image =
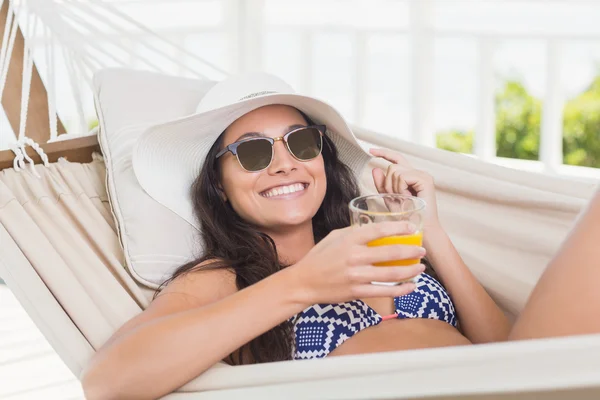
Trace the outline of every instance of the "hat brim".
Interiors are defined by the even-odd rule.
[[[137,179],[144,191],[159,203],[177,214],[199,230],[200,226],[194,215],[190,192],[191,186],[198,175],[208,152],[221,133],[234,121],[251,111],[264,106],[278,104],[292,106],[308,115],[316,123],[327,125],[328,135],[337,147],[340,159],[359,177],[371,157],[360,145],[345,120],[335,108],[325,102],[311,97],[294,94],[270,94],[249,99],[220,108],[192,115],[150,127],[140,137],[134,146],[132,157],[133,169]]]

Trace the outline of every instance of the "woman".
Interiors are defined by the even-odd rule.
[[[81,379],[87,398],[157,398],[180,387],[221,360],[234,365],[261,362],[480,343],[600,331],[600,319],[584,317],[600,311],[600,301],[591,282],[598,281],[600,273],[592,264],[600,255],[594,243],[600,236],[600,228],[591,221],[600,219],[600,193],[595,198],[539,282],[518,321],[511,327],[505,316],[467,268],[438,220],[434,183],[427,173],[415,170],[396,152],[373,148],[370,155],[390,161],[388,171],[371,171],[378,192],[413,194],[428,202],[424,229],[424,248],[405,245],[368,247],[364,244],[378,237],[410,233],[413,229],[404,223],[382,223],[349,228],[347,203],[359,194],[356,178],[369,160],[339,114],[326,103],[294,93],[283,81],[265,74],[234,77],[219,83],[203,98],[195,115],[149,129],[135,149],[133,162],[139,182],[151,196],[201,230],[204,247],[203,257],[178,269],[146,310],[121,327],[92,359]],[[377,268],[373,263],[389,260],[421,258],[427,255],[441,282],[425,272],[423,266]],[[398,281],[420,275],[417,282],[393,286],[371,285],[370,281]],[[554,323],[558,312],[563,324]],[[184,195],[191,185],[191,196]],[[571,311],[576,301],[578,312]]]

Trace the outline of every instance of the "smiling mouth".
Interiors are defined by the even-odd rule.
[[[298,183],[290,185],[280,186],[265,191],[260,193],[260,195],[266,198],[280,197],[287,195],[301,192],[305,191],[309,184],[307,183]]]

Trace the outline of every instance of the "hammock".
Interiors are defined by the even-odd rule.
[[[0,172],[0,273],[26,311],[72,372],[78,377],[89,359],[117,328],[148,305],[152,291],[129,274],[105,186],[106,166],[95,145],[85,147],[91,158],[86,162],[44,162],[42,154],[52,148],[42,143],[38,150],[42,164],[27,163],[26,136],[21,133],[14,148],[15,164]],[[165,399],[203,399],[284,397],[289,398],[448,398],[452,396],[507,394],[516,398],[593,397],[600,396],[599,357],[600,335],[349,356],[317,360],[231,367],[218,364]],[[403,152],[416,167],[429,171],[435,178],[439,196],[440,218],[466,262],[488,291],[510,316],[518,314],[540,275],[580,211],[595,189],[593,184],[544,175],[511,170],[468,157],[416,145],[355,126],[354,131],[365,144],[387,147]],[[361,182],[364,191],[374,191],[370,177],[365,175]],[[90,1],[95,5],[110,6],[99,1]],[[0,64],[5,67],[8,51]],[[50,10],[46,9],[40,14],[48,17]],[[43,3],[30,1],[29,6]]]

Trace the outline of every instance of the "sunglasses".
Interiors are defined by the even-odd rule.
[[[326,125],[310,125],[312,126],[303,127],[292,130],[281,137],[272,138],[268,137],[260,137],[252,138],[233,143],[227,146],[216,155],[217,159],[229,152],[236,156],[238,161],[243,169],[249,172],[257,172],[266,169],[271,163],[273,159],[273,147],[276,141],[283,141],[291,155],[299,161],[308,161],[317,157],[322,152],[323,139],[326,129]]]

